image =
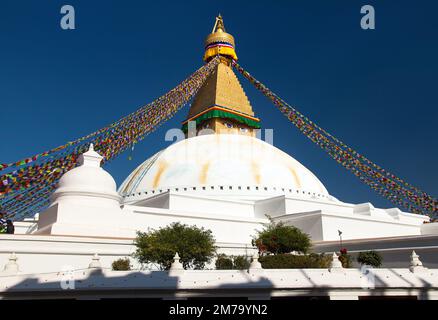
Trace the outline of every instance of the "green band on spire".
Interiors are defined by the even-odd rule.
[[[254,128],[258,129],[262,126],[260,126],[260,122],[229,112],[221,110],[213,109],[203,114],[196,118],[191,120],[196,122],[196,125],[198,125],[202,122],[209,119],[216,118],[225,118],[232,119],[236,121],[244,124],[252,128]],[[188,129],[188,122],[187,122],[182,125],[182,130],[186,133]]]

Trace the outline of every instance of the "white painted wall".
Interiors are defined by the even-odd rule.
[[[307,234],[311,237],[312,241],[319,241],[323,240],[323,230],[321,215],[319,210],[315,212],[310,212],[303,214],[291,214],[279,216],[274,218],[274,221],[279,222],[279,221],[283,222],[287,225],[295,226]]]
[[[433,222],[435,223],[427,223],[422,225],[421,228],[421,234],[424,235],[434,235],[438,234],[438,222]]]
[[[207,229],[212,230],[214,236],[217,242],[241,243],[250,245],[252,236],[254,235],[256,229],[262,229],[262,224],[269,221],[266,219],[237,217],[230,214],[201,213],[187,212],[175,210],[167,210],[155,208],[149,208],[130,206],[125,206],[124,211],[124,219],[130,226],[134,230],[147,230],[147,228],[157,229],[168,225],[174,222],[178,222],[189,225],[194,225]]]
[[[171,191],[150,198],[151,207],[145,207],[147,200],[142,201],[143,206],[124,205],[122,209],[115,207],[101,207],[99,200],[93,206],[88,198],[86,204],[79,198],[71,198],[67,201],[56,203],[42,214],[38,223],[39,229],[35,234],[69,235],[111,237],[135,237],[136,231],[165,227],[174,221],[211,229],[218,242],[249,243],[256,229],[261,229],[263,223],[267,223],[266,214],[286,220],[310,235],[314,241],[327,241],[338,240],[338,230],[343,231],[343,239],[357,239],[402,236],[421,234],[421,227],[428,217],[404,213],[396,209],[383,210],[375,208],[370,204],[351,205],[336,201],[325,201],[287,197],[283,195],[257,200],[247,200],[230,199],[225,195],[208,196],[204,194]],[[313,216],[314,212],[320,212],[320,218]],[[164,208],[157,207],[162,204]]]
[[[421,224],[413,224],[397,221],[389,221],[385,219],[374,219],[365,216],[363,217],[352,216],[347,214],[332,214],[323,212],[322,217],[322,222],[323,236],[321,240],[330,241],[339,240],[338,230],[341,230],[343,239],[355,239],[378,238],[398,236],[421,235]]]
[[[132,271],[128,272],[93,269],[76,271],[67,276],[60,272],[40,274],[3,276],[0,285],[0,297],[8,297],[9,293],[19,294],[20,298],[32,298],[32,293],[39,292],[43,293],[38,297],[53,298],[60,298],[67,294],[71,297],[78,298],[85,296],[98,298],[111,296],[116,297],[121,297],[135,294],[136,297],[181,298],[200,295],[204,297],[230,296],[245,296],[266,299],[277,296],[293,296],[297,295],[328,296],[334,300],[356,300],[361,296],[383,296],[390,295],[416,296],[420,299],[438,300],[438,269],[432,269],[412,272],[408,269],[370,269],[366,275],[358,269],[251,269],[247,271],[231,270],[179,270],[167,272],[163,271]],[[74,281],[74,290],[66,290],[60,285],[68,280]]]
[[[88,268],[94,254],[98,254],[103,268],[110,269],[113,261],[118,259],[127,257],[130,258],[134,269],[139,269],[140,265],[132,256],[136,249],[133,243],[133,239],[107,238],[76,237],[58,236],[24,235],[12,235],[0,234],[0,275],[11,254],[15,253],[18,259],[19,268],[22,274],[57,272],[66,269],[84,269]],[[252,256],[256,250],[253,247],[245,243],[217,242],[217,253],[224,253],[228,255],[243,255]],[[214,260],[212,262],[207,268],[214,268]]]

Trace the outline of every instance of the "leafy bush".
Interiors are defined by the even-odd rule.
[[[249,268],[250,262],[248,258],[248,257],[241,255],[243,256],[228,256],[224,254],[219,254],[216,261],[216,269],[219,270],[233,270],[231,269],[240,270],[244,270]]]
[[[331,257],[323,254],[318,254],[312,253],[308,255],[300,255],[284,254],[270,255],[264,256],[259,258],[259,261],[264,269],[282,269],[305,268],[329,268],[331,264]]]
[[[247,256],[242,255],[240,256],[235,256],[233,260],[233,268],[237,270],[244,270],[248,269],[250,265],[250,261]]]
[[[185,269],[191,268],[198,269],[204,268],[205,264],[210,262],[215,253],[215,240],[212,234],[211,230],[207,230],[193,226],[189,226],[178,223],[171,223],[173,224],[157,230],[150,230],[147,232],[137,232],[137,236],[134,242],[137,248],[133,256],[141,263],[146,264],[153,263],[158,264],[161,270],[168,270],[173,262],[173,257],[177,251],[180,257],[180,261]]]
[[[229,270],[233,269],[233,263],[232,259],[224,254],[219,254],[216,260],[215,265],[217,270]]]
[[[382,265],[382,257],[378,252],[374,251],[367,251],[365,252],[360,252],[357,258],[358,263],[362,265],[367,265],[378,268]]]
[[[131,267],[129,258],[121,258],[112,262],[112,270],[117,271],[127,271],[131,270]]]
[[[280,254],[289,253],[292,251],[299,251],[305,253],[307,253],[311,245],[309,236],[297,228],[292,226],[285,226],[282,222],[276,223],[271,220],[270,224],[266,225],[264,230],[258,231],[256,236],[253,239],[253,245],[257,246],[260,252],[267,252],[275,254]]]
[[[352,260],[351,255],[345,252],[341,252],[341,253],[338,258],[341,261],[343,268],[351,268],[352,266]]]

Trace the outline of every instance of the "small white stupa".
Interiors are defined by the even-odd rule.
[[[89,150],[79,157],[79,166],[69,171],[60,178],[58,187],[52,197],[50,206],[39,219],[36,234],[99,236],[107,236],[118,234],[118,225],[113,221],[120,221],[121,210],[120,206],[121,198],[116,189],[116,183],[112,176],[100,166],[103,157],[95,151],[92,144],[90,144]]]

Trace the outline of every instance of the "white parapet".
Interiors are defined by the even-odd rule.
[[[366,296],[413,296],[419,299],[436,299],[438,295],[438,269],[431,269],[421,273],[413,273],[408,268],[402,269],[374,269],[368,270],[368,277],[373,280],[372,285],[363,281],[365,274],[358,269],[344,269],[342,273],[333,273],[326,269],[269,269],[262,273],[254,273],[252,269],[248,271],[234,270],[185,270],[176,274],[163,271],[144,271],[140,270],[124,271],[86,272],[82,270],[72,271],[68,276],[68,280],[74,290],[69,290],[63,285],[66,280],[66,273],[60,272],[37,274],[3,276],[0,285],[0,298],[20,297],[20,299],[31,299],[37,293],[40,298],[63,298],[66,294],[71,298],[92,297],[97,299],[107,297],[120,298],[134,295],[139,298],[144,297],[167,298],[199,296],[210,297],[259,297],[312,296],[327,296],[333,299],[359,299]]]

